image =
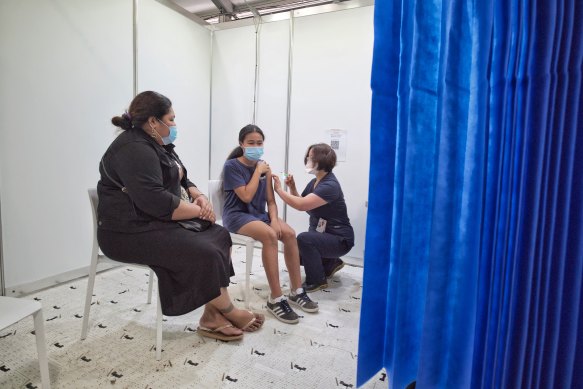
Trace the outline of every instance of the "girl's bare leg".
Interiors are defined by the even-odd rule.
[[[237,233],[245,235],[261,242],[263,247],[262,250],[262,259],[271,293],[271,298],[276,298],[282,295],[282,293],[279,278],[277,236],[274,230],[266,224],[260,221],[254,221],[244,225]]]
[[[295,231],[286,223],[281,218],[279,221],[282,231],[282,237],[281,239],[284,245],[284,256],[290,279],[292,292],[301,287],[301,277],[299,251]]]

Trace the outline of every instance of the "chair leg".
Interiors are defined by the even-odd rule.
[[[162,332],[163,316],[161,306],[161,300],[158,292],[157,310],[156,331],[156,360],[161,360],[162,344]]]
[[[154,281],[154,271],[151,269],[150,268],[149,279],[148,297],[147,302],[149,304],[151,304],[152,298],[152,293]]]
[[[43,317],[42,308],[33,314],[35,333],[40,368],[40,372],[42,387],[47,389],[50,388],[50,379],[48,365],[48,361],[44,328],[44,321]]]
[[[250,274],[252,270],[253,255],[254,249],[254,242],[246,243],[246,275],[245,294],[244,296],[245,300],[245,304],[246,308],[249,308],[250,302]]]
[[[98,260],[98,250],[96,242],[96,238],[94,238],[94,244],[91,263],[89,271],[87,288],[85,304],[83,317],[81,339],[82,340],[86,339],[88,328],[88,323],[91,304],[95,281],[97,264]]]

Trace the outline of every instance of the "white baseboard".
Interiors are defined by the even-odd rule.
[[[353,266],[359,267],[363,267],[364,265],[364,260],[363,258],[348,256],[344,256],[340,258],[347,264]]]
[[[89,266],[69,271],[28,283],[11,286],[6,286],[5,291],[5,296],[20,297],[34,293],[47,288],[71,281],[75,279],[87,276],[89,272]],[[117,266],[112,264],[100,263],[97,269],[98,272],[110,269]]]

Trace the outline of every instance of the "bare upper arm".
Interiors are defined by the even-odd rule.
[[[302,198],[301,205],[301,210],[304,211],[308,211],[317,208],[326,204],[328,202],[317,195],[313,193],[311,193],[306,196]]]
[[[275,204],[275,198],[272,180],[272,175],[269,171],[266,175],[266,199],[268,204]]]

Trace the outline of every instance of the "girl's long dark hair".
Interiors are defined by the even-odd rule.
[[[243,143],[247,135],[251,133],[256,132],[260,134],[265,141],[265,137],[263,132],[257,125],[248,124],[241,129],[239,133],[239,143]],[[227,158],[227,160],[237,158],[243,156],[243,150],[239,145],[233,149]]]
[[[257,126],[252,124],[248,124],[241,129],[239,133],[239,143],[243,143],[247,135],[251,133],[256,132],[261,135],[263,140],[266,138],[262,130]],[[232,150],[226,159],[229,160],[243,156],[244,152],[240,145]],[[223,180],[224,178],[224,167],[220,177],[220,184],[221,192],[225,191],[224,190]]]

